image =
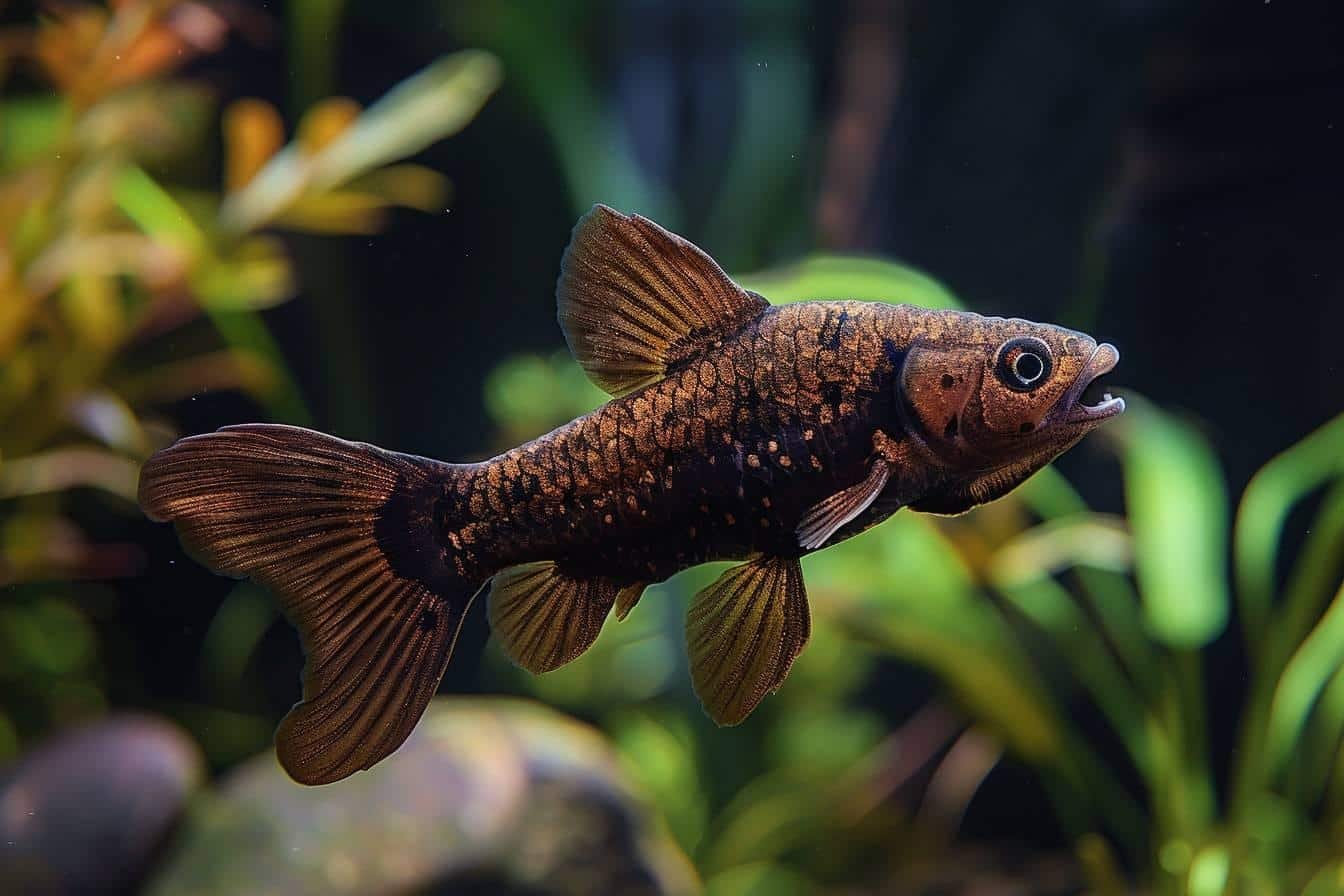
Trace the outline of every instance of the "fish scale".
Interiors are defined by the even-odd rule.
[[[791,535],[806,509],[836,490],[836,483],[862,479],[875,422],[891,416],[890,408],[876,409],[896,372],[880,348],[889,337],[878,316],[900,309],[839,302],[774,308],[721,345],[722,358],[690,366],[470,470],[447,500],[468,505],[477,492],[502,500],[530,479],[543,485],[471,535],[492,545],[490,561],[500,568],[547,558],[588,573],[598,570],[622,583],[663,579],[688,566],[711,560],[741,559],[755,553],[803,554]],[[778,389],[779,377],[763,374],[755,359],[772,350],[782,335],[797,347],[785,372],[790,389]],[[812,369],[845,376],[839,380],[802,375]],[[698,530],[690,545],[681,543],[692,526]],[[467,570],[468,577],[493,573],[480,567]],[[703,423],[701,438],[691,438],[697,423]],[[467,514],[448,512],[444,518],[465,518]],[[814,433],[811,444],[801,438],[804,431]],[[865,359],[878,358],[871,370]],[[834,414],[837,405],[851,412]]]
[[[687,615],[686,644],[694,689],[715,722],[736,725],[783,682],[811,632],[800,557],[853,536],[901,509],[956,514],[1006,493],[1124,406],[1118,398],[1085,405],[1083,389],[1118,362],[1118,352],[1078,332],[1025,321],[872,302],[816,301],[777,307],[736,285],[703,251],[645,219],[596,206],[575,228],[557,287],[558,318],[568,344],[587,374],[614,397],[593,412],[484,463],[454,464],[401,454],[295,427],[254,423],[187,438],[157,453],[141,471],[140,500],[149,516],[173,522],[189,552],[217,571],[256,579],[277,594],[307,653],[303,695],[277,731],[277,753],[288,774],[305,784],[336,781],[379,761],[400,746],[435,690],[473,597],[488,583],[490,625],[508,657],[533,672],[545,673],[577,658],[595,641],[609,613],[623,620],[648,585],[709,560],[744,560],[695,596]]]

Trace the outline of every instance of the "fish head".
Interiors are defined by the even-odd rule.
[[[1124,401],[1102,391],[1098,380],[1119,363],[1118,349],[1075,330],[1017,319],[992,318],[959,314],[956,326],[939,327],[933,337],[917,341],[909,350],[900,378],[905,412],[930,450],[950,466],[985,469],[1031,458],[1040,458],[1039,467],[1106,420],[1124,411]]]

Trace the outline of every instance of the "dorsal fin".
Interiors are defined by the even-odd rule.
[[[622,395],[663,378],[672,365],[696,354],[703,345],[731,332],[759,315],[769,305],[763,298],[736,285],[709,256],[693,244],[638,215],[624,215],[604,205],[597,205],[577,222],[563,258],[557,290],[558,318],[571,351],[592,380],[611,394]]]

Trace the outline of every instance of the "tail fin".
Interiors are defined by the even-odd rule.
[[[276,734],[278,759],[293,779],[306,784],[329,783],[371,766],[397,749],[415,726],[444,672],[464,616],[480,584],[463,581],[433,536],[434,505],[454,469],[450,464],[394,453],[295,427],[253,423],[186,438],[154,455],[144,466],[139,484],[139,502],[150,518],[173,522],[187,550],[210,569],[237,577],[250,577],[275,592],[286,614],[299,631],[306,656],[302,699],[283,720]]]

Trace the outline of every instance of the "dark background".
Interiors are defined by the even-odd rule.
[[[886,3],[640,2],[467,5],[355,1],[331,36],[329,83],[312,87],[368,101],[444,51],[483,44],[505,58],[505,86],[466,130],[419,159],[453,179],[452,210],[439,216],[400,211],[377,237],[286,237],[304,273],[303,294],[268,315],[322,430],[450,460],[485,456],[499,448],[481,398],[485,372],[513,351],[562,348],[552,301],[559,257],[578,211],[595,201],[621,202],[571,182],[537,111],[539,100],[564,119],[563,95],[546,94],[547,76],[518,74],[530,51],[498,37],[508,16],[533,23],[541,41],[582,58],[600,106],[627,133],[634,162],[661,197],[654,207],[628,208],[662,220],[740,272],[784,262],[812,248],[865,251],[900,259],[945,281],[973,310],[1075,325],[1119,346],[1124,359],[1112,382],[1189,413],[1216,442],[1233,495],[1266,459],[1344,408],[1339,336],[1343,322],[1344,5],[1321,2],[930,2]],[[107,695],[113,705],[162,707],[199,698],[201,639],[231,584],[185,561],[167,527],[133,524],[149,561],[142,577],[122,583]],[[270,40],[237,41],[191,70],[230,98],[258,94],[292,110],[306,99],[282,89],[294,50],[284,40],[287,10],[258,6],[279,20]],[[991,779],[969,818],[971,834],[1057,842],[1058,830],[1033,807],[1034,779],[1011,768]],[[277,623],[254,660],[264,689],[253,708],[277,720],[294,699],[300,659],[292,633]],[[1215,756],[1244,686],[1241,657],[1229,634],[1211,653]],[[203,431],[260,414],[234,394],[209,394],[171,409],[185,431]],[[1069,455],[1061,468],[1100,510],[1122,508],[1115,470],[1095,466],[1095,455]],[[475,691],[486,622],[479,612],[468,621],[443,689]],[[879,698],[897,718],[926,693],[922,675],[884,675]]]

